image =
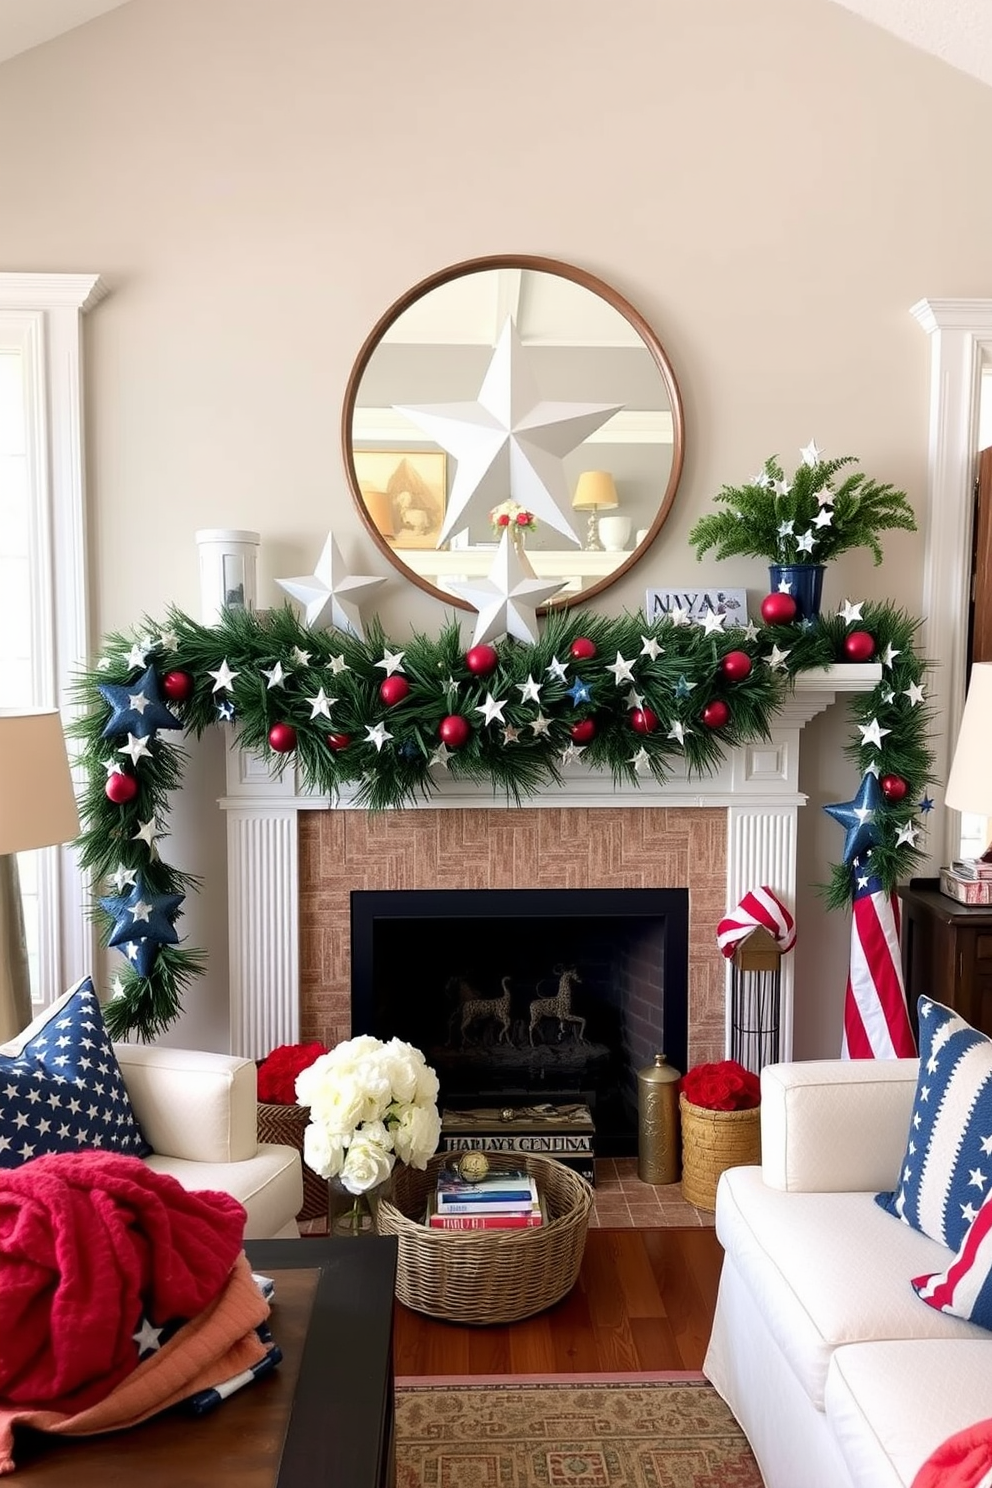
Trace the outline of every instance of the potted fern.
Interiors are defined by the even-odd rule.
[[[751,482],[739,487],[723,486],[714,499],[728,509],[701,517],[688,534],[700,560],[712,548],[719,559],[737,555],[764,558],[769,564],[770,589],[792,594],[800,619],[818,615],[825,563],[853,548],[863,547],[871,551],[876,566],[883,561],[879,533],[896,528],[916,532],[915,516],[904,492],[846,468],[857,463],[853,455],[824,460],[813,441],[801,451],[801,463],[789,480],[775,457],[767,459],[762,470]]]

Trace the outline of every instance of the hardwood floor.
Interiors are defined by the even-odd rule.
[[[508,1326],[472,1327],[435,1321],[396,1303],[393,1365],[398,1376],[558,1373],[699,1370],[712,1322],[723,1252],[711,1227],[642,1229],[589,1229],[579,1280],[568,1297],[547,1312]]]

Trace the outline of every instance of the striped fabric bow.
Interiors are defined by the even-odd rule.
[[[792,949],[796,939],[795,921],[792,915],[775,893],[768,886],[762,886],[747,893],[733,912],[719,922],[717,929],[717,945],[725,957],[731,959],[740,943],[753,933],[759,926],[767,931],[775,940],[782,954]]]

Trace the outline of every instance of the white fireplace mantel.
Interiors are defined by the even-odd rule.
[[[257,1059],[277,1045],[299,1040],[298,812],[320,810],[366,810],[345,792],[336,798],[307,791],[292,768],[273,772],[268,762],[232,743],[227,759],[227,794],[219,801],[227,820],[231,1039],[234,1052]],[[689,780],[683,771],[661,784],[649,775],[633,786],[576,762],[567,767],[563,783],[526,800],[527,807],[706,807],[727,809],[726,909],[733,909],[750,888],[768,884],[789,906],[795,906],[798,810],[807,799],[798,789],[800,736],[804,725],[844,694],[869,691],[881,678],[881,667],[875,663],[836,666],[797,675],[793,693],[775,716],[769,737],[728,751],[713,775]],[[409,803],[411,809],[514,809],[515,803],[438,769],[437,790],[429,799]],[[780,1057],[791,1057],[793,976],[792,957],[782,963]],[[730,1010],[728,965],[726,1023],[729,1050]]]

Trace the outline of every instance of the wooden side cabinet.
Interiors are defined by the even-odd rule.
[[[902,963],[908,1003],[915,1032],[917,1025],[916,1006],[919,995],[925,995],[955,1010],[972,1026],[992,1036],[992,906],[968,907],[939,892],[937,879],[915,879],[898,891],[902,906]]]

